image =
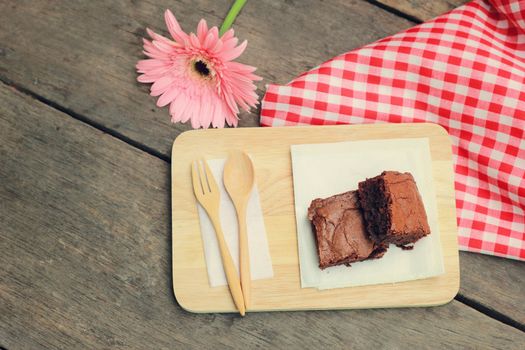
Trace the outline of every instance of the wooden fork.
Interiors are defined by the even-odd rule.
[[[206,211],[214,227],[221,255],[223,265],[232,297],[241,315],[245,316],[245,305],[239,277],[225,241],[221,226],[219,213],[220,195],[218,187],[210,170],[205,160],[203,160],[192,163],[192,177],[194,193],[198,201]]]

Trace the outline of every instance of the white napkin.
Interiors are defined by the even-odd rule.
[[[426,278],[443,274],[444,269],[437,214],[436,199],[432,178],[432,167],[428,139],[403,139],[375,140],[291,146],[294,189],[300,264],[301,282],[302,288],[311,287],[324,289],[398,282]],[[358,182],[380,174],[383,170],[392,170],[412,173],[422,197],[428,218],[431,234],[417,242],[412,251],[404,251],[392,244],[381,259],[352,263],[350,268],[345,266],[330,267],[324,270],[319,270],[314,234],[307,216],[307,209],[313,199],[329,197],[335,194],[357,189]]]
[[[251,274],[251,280],[265,279],[273,277],[272,263],[268,245],[258,190],[255,184],[247,208],[247,229]],[[225,159],[207,160],[207,162],[220,190],[221,201],[220,206],[220,218],[224,236],[237,271],[239,270],[238,226],[235,208],[223,184],[223,172]],[[214,228],[204,209],[198,203],[198,210],[202,235],[209,282],[212,287],[219,286],[227,284]]]

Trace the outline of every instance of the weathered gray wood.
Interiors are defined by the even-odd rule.
[[[147,96],[147,88],[135,83],[134,63],[140,56],[140,36],[145,34],[143,28],[148,25],[157,30],[164,31],[161,14],[165,7],[170,6],[187,29],[193,30],[201,15],[214,24],[219,24],[230,2],[186,1],[181,3],[162,1],[153,3],[81,2],[50,3],[44,2],[0,2],[0,76],[14,82],[131,138],[166,153],[172,140],[183,128],[169,126],[166,110],[155,110],[153,99]],[[268,82],[286,82],[298,73],[338,53],[409,26],[411,22],[403,21],[367,4],[335,2],[287,2],[251,1],[235,25],[241,38],[249,38],[250,46],[241,61],[259,66],[260,72],[266,79],[259,87]],[[461,253],[462,279],[461,293],[516,320],[523,320],[523,305],[517,301],[523,290],[523,267],[518,262]],[[430,18],[444,11],[436,10],[438,1],[418,3],[413,9],[419,10],[429,3],[432,7]],[[257,123],[254,116],[243,119],[242,124],[247,125]],[[490,270],[498,283],[484,277]],[[423,15],[412,12],[414,16],[424,19]]]
[[[157,109],[154,98],[148,95],[148,86],[136,82],[135,63],[142,58],[141,38],[146,35],[145,28],[149,27],[161,33],[167,33],[162,12],[167,8],[171,8],[186,31],[195,31],[199,19],[204,16],[211,25],[220,25],[232,1],[187,0],[133,1],[77,1],[60,2],[32,1],[0,2],[0,75],[40,95],[168,156],[172,141],[187,125],[171,126],[167,109]],[[411,23],[365,2],[340,0],[334,1],[249,1],[234,25],[240,39],[247,39],[250,45],[239,61],[259,67],[258,73],[265,79],[258,84],[260,96],[266,83],[286,83],[297,75],[338,54],[411,26]],[[250,115],[243,114],[241,125],[257,125],[258,111]]]
[[[471,0],[430,0],[432,1],[424,0],[377,0],[377,2],[381,3],[418,19],[421,21],[425,21],[442,14],[462,5]]]
[[[485,306],[490,309],[498,312],[507,316],[520,324],[525,325],[525,263],[519,261],[472,253],[460,252],[460,271],[461,277],[460,290],[459,294]]]
[[[419,309],[263,313],[248,315],[244,320],[235,315],[197,315],[183,311],[173,298],[170,279],[169,171],[168,164],[0,84],[0,252],[0,345],[9,349],[74,348],[89,349],[113,348],[117,349],[234,348],[268,347],[287,348],[325,347],[342,348],[455,348],[518,349],[525,341],[525,334],[486,316],[456,301],[442,307]]]

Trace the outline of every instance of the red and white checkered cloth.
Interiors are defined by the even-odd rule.
[[[363,47],[338,56],[305,73],[285,86],[269,85],[262,102],[261,126],[348,124],[383,122],[434,122],[446,127],[452,139],[455,167],[455,181],[460,249],[521,260],[525,259],[525,1],[476,0],[430,21]]]

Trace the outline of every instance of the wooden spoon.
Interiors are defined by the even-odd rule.
[[[254,183],[254,172],[253,165],[248,155],[241,151],[232,151],[224,166],[223,180],[225,187],[231,198],[236,209],[238,221],[239,233],[239,253],[241,285],[246,309],[248,309],[251,299],[251,282],[250,265],[247,233],[246,214],[247,206]]]

